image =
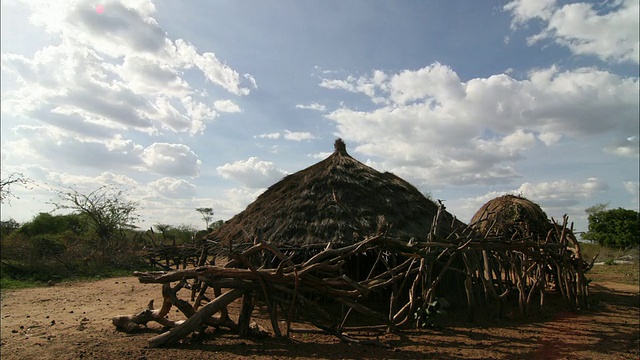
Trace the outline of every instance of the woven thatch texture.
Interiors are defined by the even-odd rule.
[[[523,197],[512,195],[505,195],[491,200],[485,204],[476,212],[471,221],[472,226],[481,233],[485,233],[495,234],[503,236],[511,236],[518,231],[522,236],[531,234],[539,238],[544,239],[549,231],[553,226],[546,214],[537,204]]]
[[[351,157],[347,152],[344,142],[338,138],[333,154],[326,159],[308,168],[288,176],[268,189],[243,211],[210,234],[208,238],[218,238],[224,244],[230,240],[235,244],[252,240],[247,235],[252,236],[261,228],[263,240],[279,245],[298,246],[333,242],[337,245],[349,244],[376,232],[380,215],[391,225],[391,233],[399,237],[425,239],[437,210],[437,205],[425,198],[415,187],[391,173],[381,173]],[[446,236],[451,232],[453,217],[449,213],[443,212],[437,235]],[[464,224],[456,220],[456,227]]]

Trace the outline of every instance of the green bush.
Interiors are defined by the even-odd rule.
[[[76,234],[80,234],[86,232],[87,229],[85,217],[80,214],[54,215],[47,213],[39,213],[33,220],[22,225],[17,231],[30,237],[31,236],[49,234],[57,234],[70,231]]]
[[[131,230],[123,230],[118,241],[119,246],[110,252],[99,251],[96,233],[85,225],[83,216],[79,214],[55,215],[40,213],[32,220],[1,239],[0,260],[2,264],[2,272],[3,284],[11,284],[11,280],[21,280],[45,282],[49,280],[59,280],[69,278],[103,276],[124,271],[130,273],[134,270],[145,269],[147,265],[139,255],[139,251],[142,247],[142,233]]]
[[[605,210],[606,204],[600,204],[587,209],[589,225],[588,230],[582,236],[583,239],[592,241],[607,247],[621,249],[640,246],[640,215],[637,211],[620,208],[617,209]]]
[[[31,246],[36,257],[41,257],[58,256],[66,251],[66,246],[60,241],[60,237],[55,234],[45,234],[43,235],[37,235],[30,238],[28,240]]]

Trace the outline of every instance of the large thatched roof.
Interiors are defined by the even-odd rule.
[[[279,245],[308,245],[332,242],[337,245],[349,244],[376,232],[380,215],[391,225],[391,234],[405,238],[425,239],[439,207],[424,196],[412,185],[391,173],[381,173],[351,157],[347,152],[343,141],[339,138],[335,143],[335,152],[326,159],[299,172],[289,175],[268,189],[243,211],[212,232],[207,238],[216,238],[225,243],[231,241],[236,244],[250,241],[257,231],[261,231],[263,240]],[[445,236],[451,232],[450,226],[461,226],[462,222],[454,221],[452,214],[444,212],[438,230],[438,235]]]
[[[471,221],[471,225],[477,230],[483,233],[491,232],[489,233],[505,236],[512,236],[515,232],[519,232],[522,236],[532,234],[540,238],[545,238],[552,225],[545,212],[535,203],[523,197],[512,195],[505,195],[492,199],[485,204],[476,212]]]

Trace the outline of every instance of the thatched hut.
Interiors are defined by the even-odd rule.
[[[351,331],[397,331],[406,324],[426,327],[433,323],[433,317],[449,304],[451,310],[467,307],[470,318],[479,310],[488,316],[503,316],[514,301],[525,317],[536,302],[542,307],[549,292],[558,290],[573,310],[589,307],[589,291],[585,273],[594,264],[583,261],[579,243],[573,236],[566,215],[561,226],[550,222],[539,206],[521,197],[509,195],[492,200],[483,206],[474,217],[474,224],[461,230],[453,228],[463,225],[405,181],[389,173],[380,173],[349,156],[342,141],[337,139],[334,154],[319,163],[285,178],[270,188],[244,210],[211,234],[202,251],[198,268],[172,271],[136,273],[142,283],[161,283],[164,300],[160,310],[147,309],[136,314],[115,317],[112,321],[119,329],[137,329],[151,320],[175,328],[150,340],[150,347],[177,342],[205,324],[236,329],[242,337],[248,334],[255,301],[265,303],[275,336],[281,337],[280,323],[284,322],[289,336],[292,319],[297,314],[317,327],[344,340],[362,343],[346,335]],[[218,250],[230,244],[229,261],[222,265],[204,265],[210,245]],[[230,318],[225,306],[242,296],[242,303],[237,323]],[[166,318],[174,304],[190,319],[179,324]],[[188,285],[194,306],[177,298],[176,293]],[[213,288],[214,299],[210,302],[206,294],[207,288]],[[538,241],[545,233],[558,235]],[[415,238],[416,242],[404,242],[408,238]],[[170,282],[180,282],[173,288]],[[437,224],[434,237],[433,223]]]
[[[339,138],[334,144],[335,150],[328,158],[303,170],[287,176],[269,188],[245,209],[210,234],[208,239],[217,239],[223,244],[237,244],[255,241],[254,236],[260,236],[262,240],[278,246],[307,246],[331,243],[336,246],[348,245],[375,233],[382,222],[390,225],[389,234],[407,240],[413,237],[419,240],[426,238],[438,210],[438,205],[428,199],[415,187],[392,173],[387,172],[381,173],[351,157],[346,150],[346,144]],[[446,237],[456,227],[465,225],[444,210],[436,233]]]
[[[476,230],[483,234],[496,235],[512,237],[517,233],[517,238],[522,239],[527,236],[531,235],[540,239],[545,239],[548,233],[553,227],[545,212],[535,203],[523,197],[509,194],[492,199],[482,206],[475,214],[471,220],[471,226]]]

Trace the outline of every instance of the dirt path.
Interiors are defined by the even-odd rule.
[[[294,334],[290,340],[278,340],[271,337],[241,339],[231,333],[209,334],[199,341],[167,349],[151,349],[147,347],[148,340],[161,332],[160,325],[153,323],[146,332],[130,335],[116,331],[111,322],[112,316],[132,314],[144,308],[150,299],[154,299],[158,305],[161,300],[160,285],[139,285],[137,278],[130,277],[88,282],[59,284],[53,287],[28,289],[3,293],[1,305],[1,353],[2,359],[145,359],[275,359],[297,358],[302,359],[517,359],[640,359],[640,300],[638,286],[606,282],[592,284],[593,309],[576,313],[564,311],[560,307],[527,320],[505,320],[476,323],[459,321],[440,330],[407,331],[402,338],[396,335],[381,335],[378,339],[391,347],[385,348],[345,344],[330,336],[311,334]],[[269,329],[267,318],[259,318],[258,323]],[[172,312],[171,317],[175,319],[179,315]]]

